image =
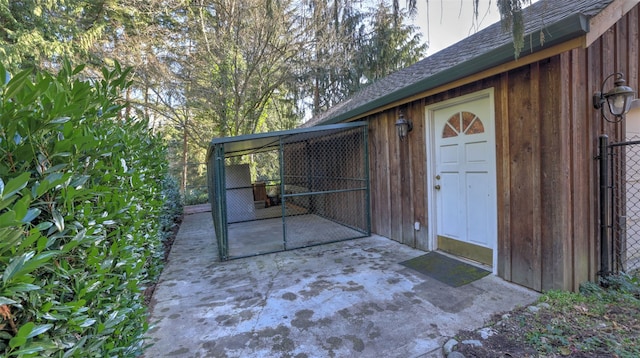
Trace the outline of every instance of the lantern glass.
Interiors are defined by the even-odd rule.
[[[412,127],[412,126],[411,122],[404,118],[404,116],[401,112],[398,118],[395,123],[395,124],[397,131],[398,137],[402,140],[407,137],[409,131],[411,131]]]
[[[632,88],[626,86],[624,78],[620,75],[614,83],[615,87],[610,91],[604,95],[607,101],[609,108],[611,114],[615,116],[621,116],[628,112],[630,108],[631,103],[634,98],[635,93]]]
[[[630,108],[633,97],[633,91],[629,92],[625,91],[625,92],[614,93],[613,95],[607,96],[607,100],[611,114],[615,116],[620,116],[628,112]]]
[[[408,133],[408,127],[407,123],[398,123],[397,125],[396,123],[397,132],[399,137],[402,138],[406,137]]]

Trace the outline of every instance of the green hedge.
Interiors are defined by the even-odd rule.
[[[79,79],[83,69],[66,63],[57,74],[26,71],[0,79],[0,356],[32,356],[79,357],[136,356],[142,353],[147,313],[141,292],[160,274],[163,240],[182,211],[175,183],[168,179],[164,145],[149,132],[146,122],[121,117],[123,106],[119,96],[128,86],[128,71],[118,67],[102,70],[102,79],[93,81]],[[0,64],[0,75],[6,70]]]

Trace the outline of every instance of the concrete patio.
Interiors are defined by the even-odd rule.
[[[291,251],[222,262],[218,262],[211,213],[197,212],[186,215],[153,297],[150,329],[147,343],[152,345],[146,352],[145,357],[428,357],[442,357],[442,344],[461,329],[471,330],[480,328],[492,314],[532,303],[538,297],[537,293],[509,283],[491,275],[462,287],[454,288],[399,264],[424,253],[383,237],[375,236]]]

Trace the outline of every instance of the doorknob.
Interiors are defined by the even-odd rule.
[[[441,186],[439,185],[435,185],[434,187],[436,190],[440,190],[441,188]]]
[[[434,177],[438,180],[441,179],[440,175],[436,175],[436,177]]]

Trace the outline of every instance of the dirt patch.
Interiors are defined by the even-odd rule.
[[[545,296],[548,300],[532,309],[528,307],[520,308],[508,313],[495,315],[487,325],[494,334],[484,340],[479,332],[460,331],[455,338],[459,342],[468,341],[458,344],[456,350],[466,357],[621,357],[640,357],[640,298],[626,293],[603,295],[599,297],[586,297],[578,294],[558,293],[557,295]],[[473,340],[480,341],[481,345],[474,344]]]

